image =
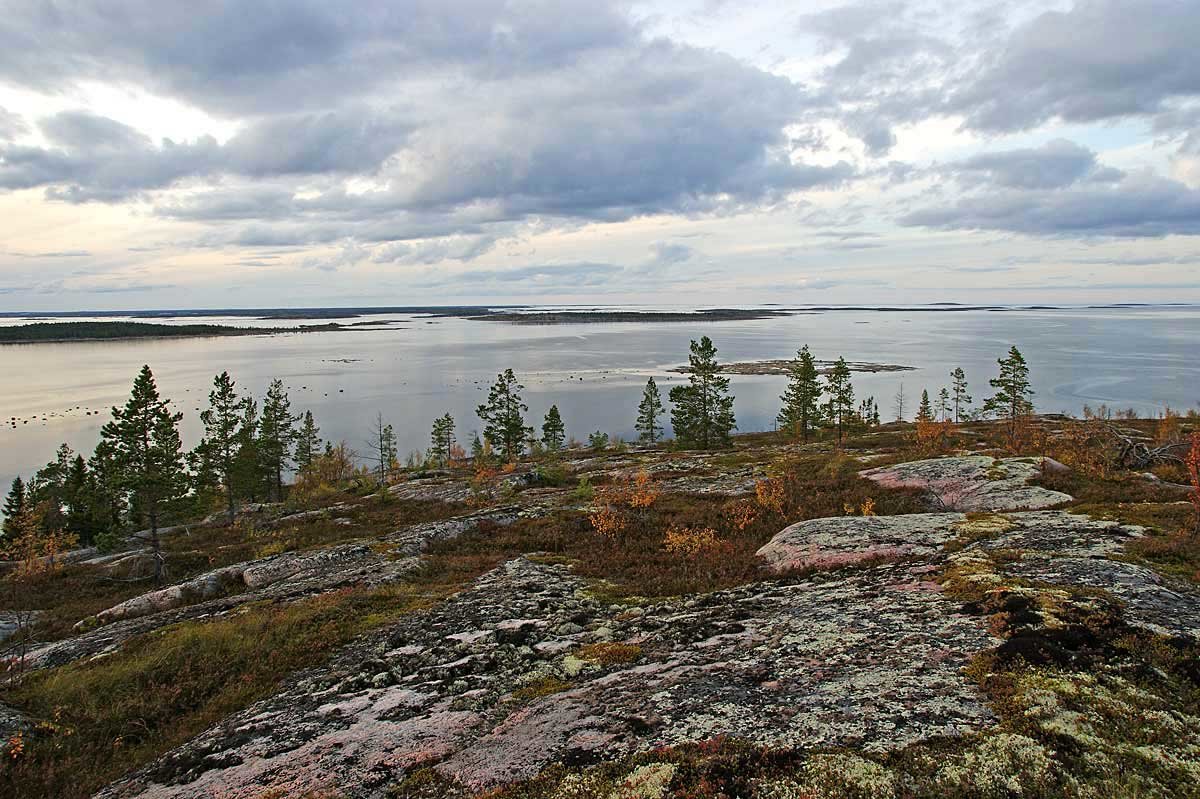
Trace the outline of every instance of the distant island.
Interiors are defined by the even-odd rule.
[[[283,328],[267,327],[253,328],[211,324],[192,324],[176,325],[120,321],[106,322],[86,321],[82,322],[42,322],[16,326],[0,327],[0,344],[43,343],[100,340],[235,336],[344,330],[350,327],[334,323]]]
[[[515,312],[495,312],[466,318],[477,321],[495,321],[529,325],[540,324],[576,324],[614,322],[624,323],[667,322],[701,322],[740,321],[791,316],[789,311],[765,309],[704,309],[691,312],[621,311],[564,311],[523,313]]]
[[[794,361],[785,359],[767,360],[721,364],[719,371],[726,374],[747,375],[788,375]],[[913,371],[916,367],[900,365],[863,362],[846,362],[851,372],[870,373]],[[832,370],[834,362],[817,360],[816,363],[819,374],[829,374]],[[679,366],[668,371],[686,374],[691,370],[688,366]]]

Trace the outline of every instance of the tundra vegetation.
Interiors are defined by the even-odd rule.
[[[1092,551],[1085,563],[1146,570],[1200,617],[1200,416],[1166,409],[1155,419],[1103,407],[1085,408],[1079,418],[1035,413],[1027,365],[1015,346],[999,363],[991,397],[973,414],[965,373],[955,368],[947,386],[921,390],[916,420],[881,423],[873,397],[856,403],[849,369],[819,377],[807,346],[797,353],[775,431],[734,434],[733,394],[709,338],[692,343],[690,382],[671,391],[673,436],[663,436],[664,404],[652,379],[629,406],[641,438],[632,448],[597,430],[586,447],[567,438],[567,420],[555,405],[534,438],[518,377],[509,369],[496,377],[468,452],[458,445],[449,414],[433,421],[429,451],[399,464],[394,435],[380,412],[362,456],[343,442],[324,442],[312,413],[294,414],[278,380],[258,404],[226,373],[215,377],[200,443],[185,454],[177,431],[180,419],[145,367],[89,457],[62,447],[38,474],[15,480],[5,500],[3,602],[12,632],[3,643],[5,737],[0,794],[31,797],[84,797],[176,750],[175,762],[202,766],[187,742],[228,716],[278,693],[300,674],[316,680],[340,654],[445,603],[516,557],[582,581],[587,602],[610,609],[616,626],[667,607],[674,621],[645,638],[604,640],[613,630],[569,650],[554,671],[534,671],[504,699],[506,711],[534,710],[584,687],[586,676],[651,665],[659,634],[704,610],[714,592],[790,590],[909,567],[987,641],[956,673],[987,708],[988,724],[891,746],[772,746],[723,733],[720,725],[668,745],[598,757],[556,758],[533,774],[480,790],[451,779],[433,758],[381,776],[393,797],[821,797],[1183,797],[1200,795],[1194,756],[1200,743],[1200,649],[1194,636],[1138,622],[1140,607],[1115,583],[1069,582],[1067,548],[1098,542],[1076,538],[1041,551],[1018,514],[989,510],[961,513],[945,538],[930,546],[913,538],[771,569],[760,550],[798,523],[844,526],[859,538],[994,486],[1041,492],[1056,511],[1138,532],[1116,548]],[[921,485],[893,469],[934,470],[931,459],[984,465],[968,491],[948,477]],[[247,576],[306,558],[321,564],[262,588]],[[112,622],[111,609],[152,594],[159,603],[143,616]],[[732,626],[696,634],[697,647],[740,633]],[[311,796],[361,795],[357,786],[314,786]],[[340,581],[339,556],[366,566]],[[865,621],[840,618],[831,636]],[[954,653],[931,649],[929,668]]]

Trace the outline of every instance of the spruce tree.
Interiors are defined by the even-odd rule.
[[[262,470],[262,477],[275,501],[282,501],[283,475],[292,463],[292,454],[297,436],[295,425],[298,418],[291,414],[290,402],[281,380],[276,379],[271,382],[263,403],[257,442],[257,454]]]
[[[635,424],[635,429],[639,435],[639,441],[653,445],[658,441],[664,430],[658,420],[664,413],[664,408],[659,390],[653,377],[649,377],[638,407],[638,414]]]
[[[444,467],[448,464],[451,451],[455,443],[455,422],[451,414],[448,412],[433,422],[431,433],[431,442],[430,455],[440,466]]]
[[[322,448],[322,442],[319,436],[320,431],[316,424],[311,410],[306,410],[301,427],[297,436],[295,450],[295,460],[298,470],[309,466],[315,458],[320,455]]]
[[[715,356],[717,351],[708,337],[704,335],[699,342],[693,340],[690,345],[688,385],[673,387],[668,394],[672,403],[671,419],[677,441],[682,447],[711,449],[730,445],[730,433],[736,426],[733,408],[734,398],[728,394],[730,380],[720,374],[720,368]]]
[[[1017,427],[1021,419],[1031,413],[1034,407],[1030,398],[1034,393],[1030,386],[1027,363],[1016,346],[1012,346],[1006,358],[998,359],[999,371],[998,377],[988,381],[996,393],[985,401],[984,412],[1004,421],[1010,443],[1015,441]]]
[[[149,525],[150,543],[154,558],[154,580],[161,583],[164,572],[158,529],[164,512],[188,491],[178,424],[183,414],[170,412],[168,401],[161,398],[150,369],[146,364],[135,380],[130,398],[123,408],[113,407],[111,420],[101,430],[102,439],[110,445],[119,473],[118,483],[131,497],[138,512],[144,515]]]
[[[205,477],[211,477],[224,493],[227,518],[230,523],[234,521],[236,514],[235,476],[240,428],[244,421],[245,407],[248,400],[239,397],[236,392],[235,383],[226,370],[214,377],[213,388],[209,394],[209,407],[199,415],[205,427],[204,435],[195,450],[197,475],[203,475],[200,482],[209,482]]]
[[[955,424],[959,422],[965,409],[972,404],[972,397],[967,392],[968,386],[964,370],[960,367],[956,367],[951,373],[952,381],[952,386],[954,417]]]
[[[904,389],[903,384],[901,384],[898,391],[893,398],[896,415],[896,421],[901,423],[904,419],[904,410],[907,398]]]
[[[808,346],[804,345],[798,352],[796,357],[789,366],[789,384],[780,398],[784,405],[776,418],[780,428],[789,431],[806,442],[819,423],[821,388],[817,368]]]
[[[552,405],[545,416],[542,428],[542,443],[549,452],[556,452],[562,449],[565,442],[565,427],[559,411],[556,405]]]
[[[120,473],[113,444],[102,439],[98,444],[88,462],[88,469],[91,479],[91,496],[92,513],[95,519],[96,533],[114,532],[120,528],[127,508],[125,495],[120,484]]]
[[[934,413],[927,390],[923,389],[919,406],[916,418],[916,422],[932,422],[935,418]]]
[[[524,386],[518,383],[512,369],[507,369],[500,374],[490,390],[487,402],[478,406],[477,414],[484,424],[484,437],[497,448],[507,461],[514,462],[523,454],[525,438],[533,429],[525,425],[523,414],[529,409],[520,396]]]
[[[840,356],[826,377],[825,390],[829,398],[826,406],[830,420],[835,424],[837,432],[837,439],[839,443],[844,440],[845,430],[854,411],[854,392],[851,380],[851,372],[844,358]]]
[[[9,493],[6,497],[3,508],[4,517],[3,530],[5,536],[11,537],[15,535],[17,519],[24,511],[27,503],[26,487],[22,477],[18,476],[12,481]]]

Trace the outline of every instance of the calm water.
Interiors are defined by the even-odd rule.
[[[1200,362],[1195,353],[1200,334],[1200,307],[992,312],[832,311],[745,322],[528,326],[388,314],[379,318],[401,321],[390,329],[225,338],[0,346],[0,486],[6,486],[17,473],[27,476],[47,461],[61,441],[89,453],[111,405],[123,402],[140,365],[150,363],[162,392],[184,413],[184,444],[192,445],[202,429],[198,418],[214,374],[226,368],[242,388],[261,396],[272,377],[285,381],[295,410],[312,409],[324,436],[364,450],[371,421],[379,411],[395,427],[402,453],[427,446],[431,420],[448,411],[458,420],[460,441],[479,426],[474,411],[498,371],[511,366],[525,385],[530,418],[536,427],[551,403],[558,404],[570,434],[582,440],[595,429],[630,438],[641,386],[653,374],[664,392],[684,379],[665,370],[685,362],[689,339],[709,334],[724,361],[787,358],[807,342],[818,357],[912,365],[914,372],[854,375],[858,396],[875,395],[886,419],[892,415],[892,397],[903,382],[913,412],[922,387],[934,395],[956,365],[965,368],[976,401],[987,395],[987,379],[996,373],[995,360],[1015,343],[1029,361],[1038,410],[1077,412],[1085,402],[1156,413],[1165,405],[1188,409],[1200,403]],[[738,427],[746,432],[772,428],[784,377],[733,377]],[[187,319],[246,325],[250,319]]]

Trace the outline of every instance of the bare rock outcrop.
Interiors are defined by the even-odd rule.
[[[973,455],[915,461],[862,471],[860,475],[887,488],[898,489],[919,489],[925,491],[938,509],[962,512],[1045,509],[1068,502],[1073,498],[1064,493],[1029,484],[1030,480],[1041,474],[1041,463],[1035,459],[1023,458],[995,459],[989,456]]]
[[[300,674],[282,693],[231,717],[143,770],[101,793],[105,797],[255,797],[268,790],[294,795],[334,788],[350,797],[376,797],[418,764],[477,790],[533,776],[550,762],[605,758],[725,734],[773,746],[858,745],[884,751],[930,736],[962,734],[988,725],[993,717],[972,683],[959,672],[970,655],[995,644],[977,617],[964,615],[910,566],[886,566],[843,577],[791,585],[769,582],[641,608],[605,605],[589,597],[582,582],[557,566],[538,565],[521,557],[482,577],[470,590],[345,649],[329,669]],[[597,663],[580,646],[610,641],[617,656]]]

